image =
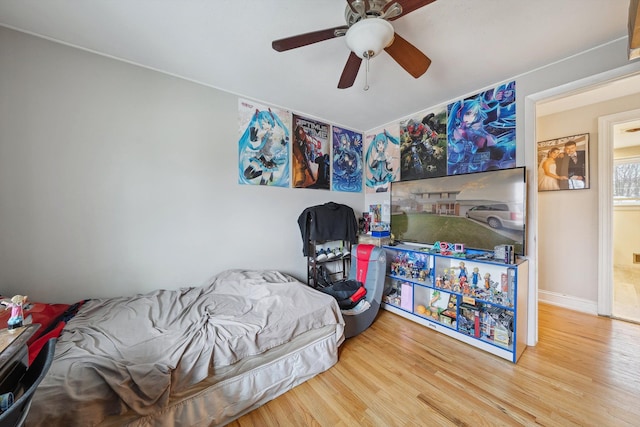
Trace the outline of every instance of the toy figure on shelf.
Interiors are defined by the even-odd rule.
[[[421,270],[418,279],[421,281],[425,281],[427,277],[428,273],[426,270]]]
[[[435,279],[435,286],[439,288],[441,288],[443,285],[443,281],[442,276],[437,275]]]
[[[432,297],[430,301],[430,307],[433,307],[436,303],[441,298],[441,294],[440,291],[436,290],[433,290]]]
[[[460,283],[459,283],[461,290],[463,294],[468,295],[472,292],[470,292],[470,287],[468,282],[466,276],[462,276],[464,277],[460,277]]]
[[[454,292],[459,293],[461,292],[461,284],[458,282],[455,282],[451,288]]]
[[[480,277],[479,269],[478,267],[474,267],[471,277],[471,284],[473,288],[477,288]]]
[[[9,332],[12,332],[16,329],[23,326],[24,315],[23,311],[23,307],[27,300],[27,296],[16,295],[9,301],[2,301],[2,304],[7,306],[11,308],[11,315],[8,321],[8,325],[7,327]]]
[[[508,280],[507,274],[503,273],[501,275],[501,292],[506,294],[509,291]]]
[[[467,276],[467,269],[464,262],[461,261],[459,264],[459,273],[458,278],[462,278],[463,276],[466,280]]]
[[[485,285],[485,289],[488,290],[489,290],[491,286],[490,273],[486,273],[484,276]]]

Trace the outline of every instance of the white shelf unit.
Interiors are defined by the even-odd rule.
[[[507,360],[516,363],[526,347],[527,325],[528,260],[519,260],[514,264],[444,255],[429,252],[427,248],[411,245],[384,246],[387,256],[387,268],[383,308],[401,316]],[[461,267],[465,270],[462,274]]]

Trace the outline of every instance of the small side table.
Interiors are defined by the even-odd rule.
[[[28,367],[28,350],[27,343],[40,327],[40,324],[31,324],[14,329],[12,333],[5,329],[0,329],[0,393],[11,391],[20,379]]]

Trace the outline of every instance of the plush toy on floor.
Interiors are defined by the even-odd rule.
[[[11,308],[11,315],[8,320],[8,324],[7,328],[10,333],[16,329],[23,326],[24,315],[23,311],[23,307],[27,300],[27,296],[19,295],[15,295],[10,301],[6,300],[2,301],[1,303]]]

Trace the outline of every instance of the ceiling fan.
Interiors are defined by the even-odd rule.
[[[417,48],[396,33],[389,21],[393,21],[435,1],[433,0],[346,0],[347,5],[345,11],[346,25],[302,34],[273,41],[272,45],[273,49],[279,52],[290,50],[330,39],[345,36],[347,44],[351,51],[339,81],[338,88],[342,89],[351,87],[355,82],[362,60],[374,57],[384,49],[399,65],[416,79],[425,73],[431,64],[431,60]]]

